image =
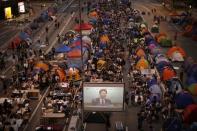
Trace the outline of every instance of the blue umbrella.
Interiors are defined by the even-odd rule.
[[[178,109],[183,109],[189,105],[194,103],[194,101],[191,95],[192,94],[190,94],[187,92],[182,92],[178,94],[175,96],[175,102]]]
[[[68,52],[72,49],[70,47],[63,44],[61,45],[57,48],[56,48],[55,52],[58,53],[63,53]]]
[[[30,37],[27,33],[23,32],[20,32],[19,37],[20,39],[25,40],[28,38],[30,38]]]

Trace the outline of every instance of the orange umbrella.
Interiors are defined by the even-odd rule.
[[[96,11],[94,11],[88,14],[90,15],[88,16],[92,17],[96,17],[97,19],[98,15]]]
[[[100,37],[100,41],[105,43],[106,41],[108,43],[110,41],[108,36],[107,35],[103,35]]]
[[[145,56],[145,54],[144,50],[140,48],[140,49],[137,50],[136,55],[139,57]]]
[[[145,60],[143,56],[137,63],[136,66],[136,68],[140,70],[143,69],[148,69],[149,68],[149,64],[147,60],[146,59]]]
[[[65,82],[66,80],[66,74],[64,70],[60,68],[61,69],[57,69],[56,72],[59,76],[61,82]]]
[[[170,68],[166,68],[163,70],[162,77],[164,81],[169,80],[176,76],[176,74],[174,70]]]
[[[177,46],[174,46],[168,50],[167,55],[169,57],[171,57],[172,56],[174,52],[178,52],[184,57],[186,57],[186,53],[185,52],[181,47]]]
[[[34,67],[37,69],[41,69],[45,71],[48,71],[49,70],[49,66],[46,64],[42,62],[37,62],[39,63],[36,63]]]

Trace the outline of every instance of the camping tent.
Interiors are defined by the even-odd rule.
[[[192,94],[188,94],[190,93],[184,91],[184,92],[179,93],[175,96],[175,100],[176,108],[179,109],[183,109],[189,105],[194,103],[193,99],[191,95]]]
[[[139,49],[136,51],[136,55],[139,57],[145,57],[146,55],[143,49],[139,48],[141,49]]]
[[[188,105],[185,109],[183,113],[183,119],[184,123],[191,124],[192,122],[196,122],[197,120],[197,104],[190,104],[192,105]]]
[[[142,70],[140,69],[145,69],[149,68],[149,64],[147,60],[143,57],[137,62],[136,67],[136,68]]]
[[[169,67],[165,67],[163,70],[162,74],[162,78],[164,81],[169,80],[176,76],[176,72],[171,68]]]

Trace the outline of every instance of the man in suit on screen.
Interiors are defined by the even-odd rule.
[[[99,97],[92,100],[92,104],[94,105],[101,106],[107,106],[112,105],[111,100],[106,98],[107,96],[107,90],[105,89],[100,89],[99,92]]]

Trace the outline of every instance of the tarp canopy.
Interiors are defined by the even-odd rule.
[[[49,69],[49,67],[46,63],[40,62],[39,62],[35,64],[34,68],[36,69],[40,69],[46,71],[50,70]]]
[[[197,83],[193,83],[195,84],[192,84],[187,88],[192,95],[197,95]]]
[[[70,47],[65,45],[66,44],[62,44],[57,48],[56,48],[55,52],[58,53],[65,53],[70,51],[72,49]]]
[[[175,97],[175,102],[177,109],[183,109],[187,107],[189,105],[194,103],[193,99],[191,95],[192,94],[188,94],[190,93],[183,91],[185,92],[178,93]]]
[[[72,50],[68,52],[67,57],[70,58],[77,58],[81,57],[81,50],[79,49],[74,49],[76,50]]]
[[[147,60],[143,57],[137,62],[136,67],[136,68],[140,70],[143,69],[148,69],[149,68],[149,64]]]
[[[192,105],[188,105],[185,109],[183,113],[183,119],[184,123],[190,124],[197,121],[197,104],[190,104]]]
[[[91,30],[92,29],[92,25],[88,23],[83,23],[80,25],[81,24],[77,24],[74,28],[75,31],[80,31],[80,29],[83,30]]]
[[[185,52],[181,47],[177,46],[174,46],[170,48],[167,52],[167,56],[170,57],[172,56],[174,52],[177,52],[182,53],[180,54],[184,57],[186,57],[186,53]]]
[[[162,78],[164,81],[169,80],[176,76],[176,75],[175,71],[171,68],[169,67],[165,67],[163,70],[162,74]]]

